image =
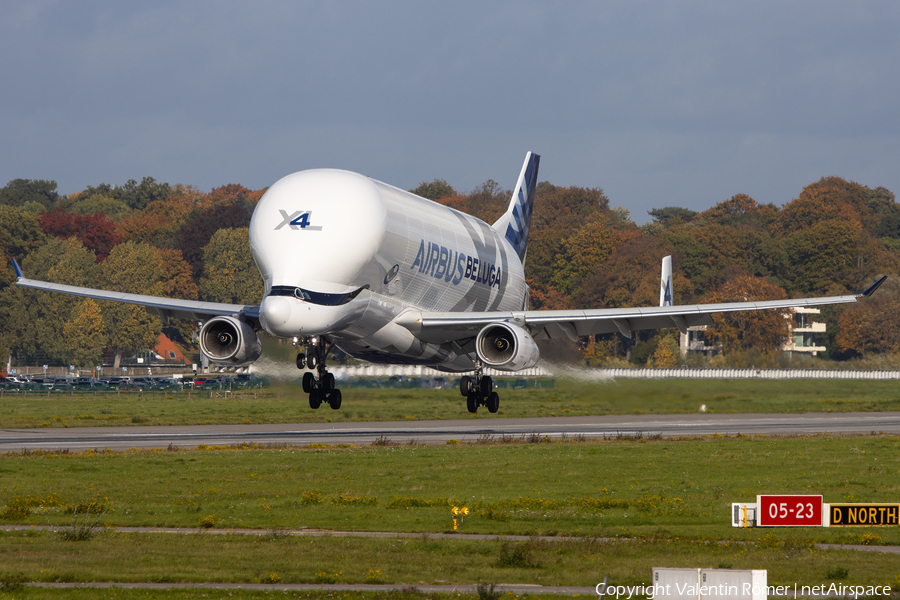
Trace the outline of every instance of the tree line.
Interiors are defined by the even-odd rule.
[[[856,293],[881,274],[895,274],[900,263],[900,208],[891,192],[828,176],[805,187],[798,197],[779,207],[738,194],[700,213],[676,206],[653,209],[651,223],[636,226],[626,208],[612,207],[601,188],[560,187],[543,181],[537,187],[526,267],[532,309],[650,306],[658,303],[660,258],[673,254],[675,303],[721,302]],[[15,179],[0,190],[0,360],[13,351],[19,361],[39,355],[50,361],[90,368],[111,355],[114,363],[153,346],[161,331],[188,348],[197,324],[176,319],[165,324],[141,308],[16,288],[10,258],[17,258],[29,278],[118,291],[240,304],[258,304],[264,291],[249,250],[248,229],[251,213],[264,191],[231,184],[203,192],[191,186],[163,184],[147,177],[118,186],[103,184],[70,195],[59,195],[54,181]],[[896,300],[898,284],[894,278],[867,303],[823,309],[829,359],[845,360],[871,354],[900,354],[900,306]],[[552,348],[552,352],[598,364],[620,361],[667,364],[677,359],[672,332],[646,332],[631,340],[612,335],[582,340],[578,347]],[[788,333],[786,319],[776,311],[720,317],[706,335],[728,357],[751,351],[776,354]],[[444,180],[436,179],[410,191],[493,223],[505,210],[511,194],[491,179],[470,192],[458,192]]]

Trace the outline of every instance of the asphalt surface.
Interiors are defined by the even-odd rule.
[[[865,413],[739,414],[634,415],[506,419],[475,417],[454,420],[283,424],[247,425],[96,427],[0,430],[0,451],[110,449],[183,447],[188,448],[200,445],[265,444],[371,444],[380,438],[399,443],[441,444],[452,438],[465,443],[487,437],[500,438],[504,436],[525,437],[536,435],[557,438],[581,436],[588,438],[626,436],[673,436],[757,434],[882,433],[900,434],[900,412]]]

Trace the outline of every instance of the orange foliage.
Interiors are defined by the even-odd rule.
[[[171,249],[156,249],[162,260],[164,276],[164,296],[193,300],[198,299],[199,293],[198,287],[192,276],[192,267],[183,259],[181,250]]]
[[[748,312],[738,312],[717,314],[712,316],[715,325],[707,330],[706,337],[715,344],[722,344],[726,350],[747,349],[753,348],[765,351],[778,351],[787,340],[790,330],[790,308]],[[768,300],[786,299],[787,295],[784,289],[761,278],[750,276],[740,276],[729,281],[703,299],[703,303],[746,302]]]
[[[528,278],[527,282],[530,287],[529,292],[529,306],[530,310],[565,310],[573,308],[572,300],[555,289],[551,287],[543,289],[534,286],[534,281]]]
[[[839,331],[835,339],[840,348],[846,351],[853,351],[863,356],[869,352],[900,353],[900,282],[895,278],[891,278],[873,295],[851,306],[841,313],[838,319]]]
[[[819,222],[831,219],[861,221],[866,211],[866,188],[854,182],[849,182],[838,177],[827,177],[805,187],[798,198],[786,204],[780,213],[778,222],[782,232],[793,232],[813,225]]]

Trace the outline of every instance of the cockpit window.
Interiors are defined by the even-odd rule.
[[[338,294],[315,292],[298,287],[288,286],[273,286],[268,296],[292,296],[309,303],[327,306],[336,306],[346,304],[355,298],[364,290],[370,287],[366,285],[350,293]]]

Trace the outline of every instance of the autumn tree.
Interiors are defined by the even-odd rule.
[[[547,293],[554,285],[557,262],[561,254],[565,252],[568,239],[585,224],[604,219],[609,220],[609,202],[600,188],[563,187],[555,186],[547,182],[542,182],[537,185],[525,269],[526,277],[532,280],[534,289]]]
[[[575,298],[575,305],[582,308],[650,306],[658,305],[662,257],[673,254],[673,249],[660,237],[647,236],[636,233],[617,247],[602,267],[583,280],[581,293]],[[675,297],[678,301],[683,297],[693,297],[693,284],[682,276],[677,267],[680,262],[680,256],[673,262],[676,266],[673,272]]]
[[[409,191],[414,194],[430,200],[436,201],[456,194],[456,191],[444,179],[436,179],[430,182],[423,182],[415,188]]]
[[[76,197],[75,201],[61,206],[63,209],[76,215],[87,216],[101,213],[109,219],[113,221],[118,221],[132,214],[132,209],[124,202],[118,199],[106,197],[99,194],[94,194],[85,198],[80,196]]]
[[[228,184],[217,188],[213,188],[208,195],[208,200],[213,204],[234,204],[240,206],[251,213],[253,209],[258,202],[265,190],[251,190],[239,184]]]
[[[176,249],[155,249],[161,260],[161,273],[162,287],[161,294],[166,297],[194,300],[199,299],[199,288],[192,275],[192,270],[189,264],[183,260],[181,251]],[[172,317],[168,323],[163,323],[163,332],[171,339],[184,343],[188,343],[197,329],[196,321]]]
[[[250,252],[248,228],[229,228],[217,230],[204,250],[203,275],[200,280],[200,289],[204,300],[215,302],[238,304],[257,304],[261,301],[264,289]]]
[[[680,207],[663,207],[665,208],[653,209],[647,212],[653,218],[654,222],[660,223],[664,227],[668,227],[672,225],[677,225],[685,223],[691,220],[697,214],[696,211]]]
[[[464,194],[455,193],[448,185],[449,194],[433,199],[440,203],[480,219],[485,222],[490,224],[496,221],[507,209],[511,195],[511,191],[502,189],[498,183],[490,179],[471,192]],[[441,193],[440,186],[436,184],[433,190],[423,190],[433,195]]]
[[[900,353],[900,280],[891,276],[876,293],[845,309],[838,317],[839,331],[835,337],[835,341],[842,350],[852,352],[863,357],[872,352],[896,354]]]
[[[777,223],[783,233],[787,234],[803,230],[824,221],[835,220],[848,220],[861,221],[863,214],[867,212],[866,201],[868,194],[865,186],[836,177],[826,177],[804,188],[798,198],[787,203],[780,212]]]
[[[720,344],[728,351],[743,349],[756,349],[764,351],[777,351],[784,345],[790,333],[790,309],[772,309],[768,310],[712,314],[714,325],[706,330],[706,338],[714,344]],[[740,276],[729,281],[703,299],[703,303],[746,302],[787,299],[786,292],[779,286],[772,284],[761,278],[750,276]]]
[[[620,242],[620,234],[601,220],[582,225],[565,240],[560,253],[554,263],[553,287],[564,294],[574,296],[581,292],[584,277],[596,274],[601,269],[601,264],[609,258]]]
[[[57,186],[55,181],[15,179],[0,189],[0,205],[22,207],[30,203],[35,203],[42,206],[44,210],[50,210],[59,198],[56,190]]]
[[[118,224],[117,232],[125,239],[137,242],[145,242],[160,248],[177,248],[179,241],[179,232],[190,217],[196,206],[193,200],[186,196],[173,194],[168,200],[150,202],[144,210],[133,212],[131,216],[121,220]]]
[[[40,223],[45,233],[63,239],[76,236],[86,247],[95,252],[99,260],[104,261],[114,246],[123,240],[116,231],[116,224],[101,213],[97,213],[93,215],[81,216],[66,212],[59,207],[50,212],[40,213]]]
[[[41,227],[41,222],[37,217],[23,213],[19,208],[0,204],[0,251],[10,258],[22,258],[45,242],[46,237]]]
[[[10,286],[0,293],[0,330],[9,333],[9,346],[30,352],[43,352],[52,360],[65,360],[68,355],[64,326],[69,321],[75,304],[70,296],[14,286]],[[30,278],[75,286],[96,287],[98,269],[94,254],[75,238],[64,240],[50,238],[44,244],[33,251],[22,261],[22,268]]]
[[[532,287],[533,283],[531,280],[527,280],[529,287],[529,310],[565,310],[573,308],[573,303],[570,297],[563,294],[557,290],[551,287],[546,287],[542,288]]]
[[[88,298],[78,303],[63,328],[66,349],[72,362],[78,366],[91,368],[96,365],[102,365],[103,351],[106,345],[106,334],[100,307],[94,300]]]
[[[159,253],[152,247],[146,244],[126,242],[115,247],[106,262],[102,264],[101,277],[102,287],[107,290],[158,296],[163,296],[167,286],[163,261]],[[103,301],[101,306],[107,343],[114,356],[114,368],[118,369],[122,357],[156,346],[161,328],[159,317],[152,316],[142,307],[127,304]]]
[[[672,334],[666,332],[660,339],[655,350],[652,355],[649,362],[651,367],[655,368],[664,369],[676,368],[678,366],[679,354],[679,347]]]
[[[195,278],[199,277],[203,270],[203,249],[209,242],[215,232],[223,228],[244,228],[249,227],[251,214],[244,208],[233,204],[217,204],[208,209],[201,212],[186,222],[180,231],[180,248],[184,258],[192,267]]]

